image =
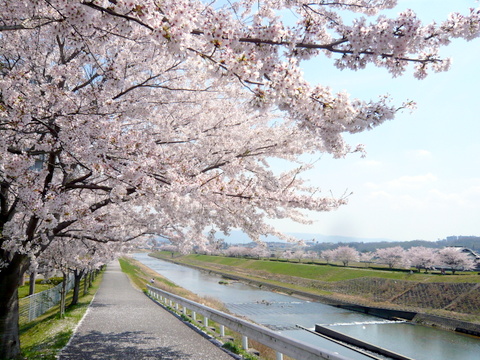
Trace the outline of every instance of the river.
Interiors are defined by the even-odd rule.
[[[316,302],[302,300],[294,297],[264,290],[238,282],[231,282],[227,285],[220,284],[221,277],[187,267],[150,257],[146,253],[134,254],[134,258],[180,286],[202,296],[208,296],[221,300],[231,312],[241,315],[282,334],[341,354],[355,360],[363,360],[368,358],[296,327],[297,324],[313,330],[317,323],[417,360],[478,360],[480,356],[480,338],[408,323],[388,321],[373,316],[342,309]]]

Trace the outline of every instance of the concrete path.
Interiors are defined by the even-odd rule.
[[[196,332],[147,297],[141,292],[133,288],[125,274],[121,271],[118,260],[108,265],[100,287],[88,311],[69,344],[62,352],[59,360],[116,359],[134,360],[155,359],[174,360],[178,359],[207,360],[232,360],[232,357]]]

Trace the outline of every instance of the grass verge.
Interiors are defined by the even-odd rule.
[[[36,280],[35,289],[35,293],[38,293],[49,289],[53,287],[53,285],[52,284],[37,282]],[[29,295],[29,282],[26,282],[25,285],[20,286],[18,290],[18,293],[19,299],[23,298]]]
[[[102,272],[93,282],[86,295],[81,291],[78,303],[77,305],[67,307],[64,318],[60,318],[59,313],[59,306],[55,306],[42,316],[31,322],[21,325],[20,330],[20,338],[22,357],[24,359],[37,359],[52,360],[56,359],[60,350],[64,348],[73,334],[74,329],[83,317],[89,306],[101,282]],[[66,298],[67,304],[71,302],[72,292],[71,290]],[[81,284],[81,289],[83,289],[83,284]]]
[[[177,285],[131,257],[124,257],[119,259],[122,270],[130,279],[130,280],[135,287],[145,292],[146,290],[146,285],[153,278],[155,282],[154,286],[163,290],[203,304],[210,307],[223,311],[227,311],[223,304],[223,303],[213,298],[199,296]]]
[[[222,266],[231,267],[242,270],[249,270],[280,275],[294,275],[298,277],[309,279],[316,279],[324,281],[340,281],[368,277],[375,277],[396,280],[403,280],[425,282],[465,282],[480,283],[480,276],[475,272],[460,272],[455,275],[441,275],[439,271],[427,274],[420,272],[397,271],[386,268],[383,270],[367,268],[357,263],[358,267],[347,267],[317,263],[313,264],[293,262],[261,260],[244,258],[237,258],[218,256],[191,254],[193,255],[176,256],[174,260],[178,262],[182,262],[197,265],[202,262],[206,265],[213,264]],[[156,252],[152,256],[166,259],[170,259],[170,252]]]

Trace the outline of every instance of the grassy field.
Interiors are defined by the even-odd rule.
[[[144,291],[146,290],[146,284],[149,283],[152,278],[154,278],[157,284],[160,282],[170,287],[176,287],[176,285],[152,271],[138,262],[130,258],[120,258],[119,260],[122,271],[127,275],[132,283],[135,287]]]
[[[223,303],[213,298],[205,297],[201,297],[175,284],[133,258],[125,257],[119,259],[122,270],[129,278],[134,287],[146,292],[146,286],[152,278],[155,280],[154,286],[163,290],[189,299],[223,311],[226,311]]]
[[[219,256],[199,255],[176,256],[174,260],[192,264],[196,264],[203,263],[206,267],[210,264],[214,264],[248,270],[269,272],[273,274],[294,276],[309,279],[325,281],[341,281],[368,277],[372,277],[396,280],[403,280],[425,282],[463,282],[480,283],[480,276],[475,272],[460,272],[455,275],[442,275],[438,272],[427,274],[423,272],[393,271],[386,268],[382,270],[365,268],[364,264],[351,264],[356,267],[346,267],[335,265],[298,263],[298,262],[275,261],[225,257]],[[167,258],[171,257],[170,253],[163,253],[159,252],[159,257]]]
[[[35,287],[35,293],[38,293],[48,289],[54,286],[53,284],[44,283],[36,282]],[[20,299],[29,295],[29,282],[26,282],[25,284],[19,287],[19,293],[18,295]]]
[[[21,326],[20,331],[20,339],[22,355],[23,359],[38,359],[53,360],[57,359],[58,352],[66,345],[72,335],[75,328],[83,317],[99,286],[103,275],[99,274],[94,281],[87,294],[83,296],[83,290],[80,293],[78,304],[74,306],[67,307],[65,317],[60,318],[58,305],[51,309],[45,314],[33,321]],[[71,303],[72,291],[67,294],[67,304]],[[83,289],[82,282],[81,289]]]

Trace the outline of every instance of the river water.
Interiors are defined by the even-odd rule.
[[[339,353],[354,360],[363,360],[369,358],[296,327],[297,324],[313,330],[316,324],[322,325],[401,354],[417,360],[480,360],[480,338],[407,323],[389,321],[365,314],[342,309],[316,302],[306,301],[290,296],[267,291],[238,282],[232,282],[227,285],[219,284],[220,277],[194,269],[153,258],[144,253],[137,254],[133,257],[175,283],[199,295],[212,297],[222,301],[231,312],[244,316],[275,331],[304,342]]]

